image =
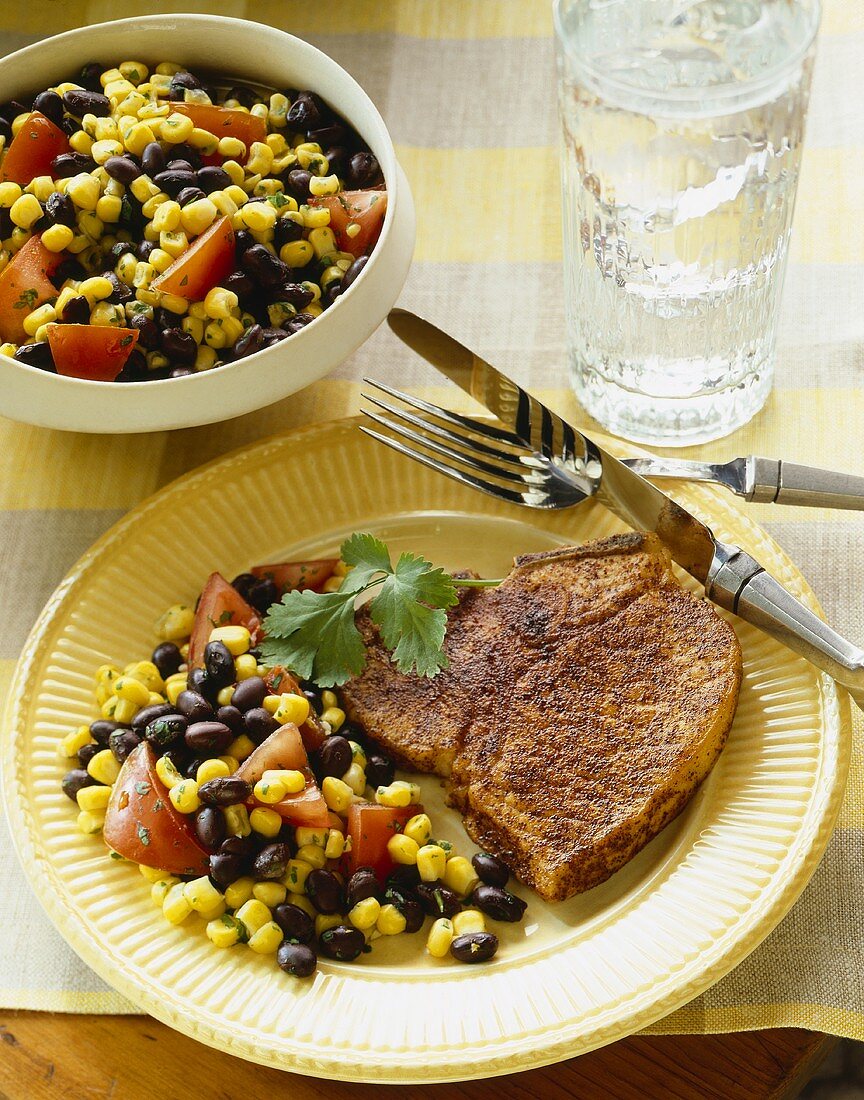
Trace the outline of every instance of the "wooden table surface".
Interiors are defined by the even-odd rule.
[[[146,1017],[81,1016],[1,1011],[0,1022],[0,1100],[162,1100],[271,1100],[284,1096],[302,1100],[380,1100],[380,1086],[325,1081],[286,1074],[235,1059],[204,1046]],[[716,1036],[634,1037],[559,1065],[506,1077],[446,1085],[391,1087],[391,1094],[402,1100],[592,1100],[772,1100],[794,1097],[837,1041],[831,1037],[793,1028]]]

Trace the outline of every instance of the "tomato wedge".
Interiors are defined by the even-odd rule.
[[[269,693],[276,695],[285,693],[294,694],[303,694],[296,678],[282,666],[273,666],[264,677]],[[314,710],[310,710],[309,718],[300,726],[300,733],[305,749],[309,752],[317,750],[325,738],[325,730]]]
[[[49,119],[38,111],[33,111],[10,143],[0,166],[0,181],[12,181],[25,186],[38,176],[51,174],[51,162],[56,156],[70,151],[67,135]]]
[[[309,589],[320,592],[325,583],[333,574],[339,559],[334,558],[259,565],[251,568],[250,573],[261,579],[271,579],[282,594],[287,591]]]
[[[318,788],[314,778],[310,778],[305,790],[296,795],[287,796],[284,800],[268,807],[277,812],[286,821],[295,826],[314,828],[328,828],[330,824],[330,812]]]
[[[241,625],[250,630],[253,646],[257,640],[260,621],[255,611],[229,583],[217,571],[209,576],[199,599],[189,645],[188,663],[190,667],[200,666],[203,662],[205,648],[209,640],[210,634],[215,627],[227,625]]]
[[[309,200],[309,205],[327,207],[330,211],[330,226],[335,233],[339,249],[358,257],[371,251],[378,239],[387,206],[387,191],[371,189],[356,191],[346,191],[334,196],[317,197]],[[350,224],[359,225],[359,231],[353,238],[346,231]]]
[[[57,373],[62,375],[97,381],[113,381],[119,374],[138,340],[139,332],[131,329],[81,324],[58,324],[48,329],[48,339]]]
[[[33,236],[23,245],[0,274],[0,339],[18,344],[25,343],[31,338],[24,331],[23,320],[33,310],[45,302],[56,297],[59,292],[50,279],[63,259],[63,253],[53,253],[43,246],[39,236]]]
[[[238,770],[237,775],[254,786],[267,770],[297,770],[308,771],[309,765],[308,757],[298,729],[293,723],[285,723],[264,740],[246,759]]]
[[[394,865],[387,849],[387,843],[394,834],[401,832],[409,819],[424,809],[420,804],[399,808],[382,806],[371,803],[353,803],[349,809],[348,830],[352,843],[349,859],[349,867],[351,873],[364,866],[372,867],[382,884]]]
[[[209,290],[221,283],[234,268],[235,258],[234,233],[229,217],[223,216],[212,223],[152,284],[153,289],[178,296],[190,301],[201,301]]]
[[[196,127],[207,131],[218,138],[228,136],[238,138],[248,147],[254,142],[266,142],[267,133],[265,121],[245,111],[212,105],[180,102],[174,102],[170,105],[172,110],[191,118]]]
[[[127,758],[114,785],[105,818],[103,837],[110,848],[126,858],[177,875],[199,875],[208,872],[209,856],[194,834],[193,818],[177,811],[170,801],[167,790],[155,772],[156,756],[151,746],[145,740]]]

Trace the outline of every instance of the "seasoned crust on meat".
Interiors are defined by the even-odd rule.
[[[603,882],[634,855],[684,808],[719,756],[734,715],[741,678],[741,652],[733,630],[707,602],[682,589],[672,574],[667,553],[655,537],[631,534],[519,558],[505,581],[495,589],[468,590],[452,612],[445,646],[451,666],[432,680],[398,674],[364,614],[359,617],[369,648],[369,667],[343,690],[348,714],[404,766],[450,777],[450,800],[462,811],[468,832],[479,845],[505,858],[517,876],[548,900],[560,900]]]

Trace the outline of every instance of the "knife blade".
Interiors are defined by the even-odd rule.
[[[679,564],[706,586],[719,545],[710,528],[637,473],[631,470],[586,435],[567,424],[478,355],[428,321],[408,311],[394,308],[387,319],[392,330],[412,349],[497,416],[499,420],[527,446],[541,454],[575,478],[587,494],[595,497],[636,530],[655,532]]]

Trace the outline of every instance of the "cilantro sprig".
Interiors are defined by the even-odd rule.
[[[281,665],[323,687],[337,686],[363,671],[366,659],[365,645],[354,621],[358,596],[373,592],[368,604],[370,616],[400,673],[413,672],[430,678],[449,665],[443,647],[447,624],[447,610],[458,602],[457,586],[477,587],[495,585],[499,581],[456,579],[418,554],[402,553],[394,566],[386,544],[370,534],[358,532],[344,542],[340,550],[342,561],[351,568],[337,592],[290,591],[270,610],[264,622],[265,638],[261,646],[262,660],[268,664]]]

